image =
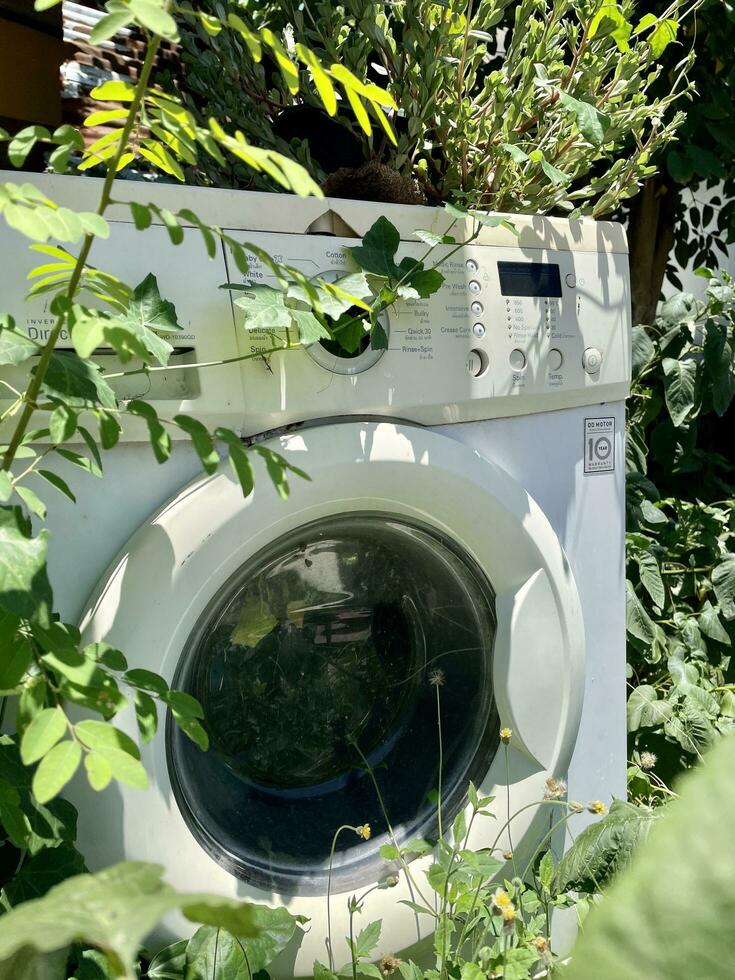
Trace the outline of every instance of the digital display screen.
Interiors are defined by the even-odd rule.
[[[505,296],[528,297],[562,297],[559,265],[531,262],[500,262],[498,265],[501,294]]]

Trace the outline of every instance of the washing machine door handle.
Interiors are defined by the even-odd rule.
[[[494,654],[494,688],[501,724],[513,729],[513,743],[553,776],[564,776],[574,746],[582,703],[582,662],[566,631],[559,607],[560,598],[553,588],[546,570],[540,567],[518,588],[498,595],[496,601],[498,624]]]

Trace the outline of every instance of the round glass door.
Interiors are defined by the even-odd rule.
[[[430,527],[375,513],[338,515],[306,525],[276,541],[244,565],[209,603],[184,650],[174,683],[201,701],[211,745],[204,754],[170,722],[167,731],[167,755],[176,800],[193,834],[214,858],[239,877],[281,892],[317,893],[325,891],[331,843],[338,826],[371,824],[372,836],[366,843],[350,832],[340,834],[333,867],[334,887],[351,888],[381,875],[379,847],[389,839],[386,815],[399,842],[436,832],[436,801],[439,784],[439,713],[441,720],[443,814],[448,821],[464,803],[468,781],[484,777],[497,747],[498,727],[492,691],[492,649],[495,631],[494,597],[490,585],[472,559]]]

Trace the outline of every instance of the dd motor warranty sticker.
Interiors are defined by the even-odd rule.
[[[613,472],[615,468],[615,420],[612,416],[603,418],[584,418],[584,474]]]

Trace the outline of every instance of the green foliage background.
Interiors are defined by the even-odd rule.
[[[729,732],[735,724],[735,665],[731,656],[735,629],[735,468],[726,455],[731,420],[726,417],[735,394],[735,288],[728,274],[709,278],[704,302],[682,293],[665,303],[655,324],[634,328],[634,383],[628,407],[627,475],[628,547],[628,724],[631,751],[630,788],[633,798],[662,800],[667,794],[660,781],[668,785],[682,770],[697,760],[718,734]],[[653,771],[640,767],[643,752],[653,753],[658,761]]]

